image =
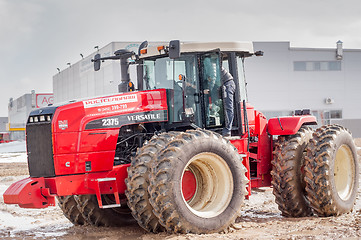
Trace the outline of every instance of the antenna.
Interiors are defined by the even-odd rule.
[[[338,60],[342,60],[343,58],[343,42],[340,40],[336,42],[336,59]]]

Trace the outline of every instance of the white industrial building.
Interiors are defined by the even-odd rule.
[[[338,41],[334,48],[298,48],[290,47],[290,42],[254,42],[254,49],[264,51],[264,57],[252,57],[245,60],[245,67],[249,102],[268,117],[284,115],[291,115],[295,109],[311,109],[313,115],[317,117],[320,124],[339,123],[349,128],[355,137],[361,137],[361,130],[358,126],[361,122],[361,111],[358,111],[358,107],[361,103],[361,95],[359,91],[361,87],[361,49],[342,49],[342,42]],[[119,61],[103,61],[101,71],[94,72],[91,60],[97,52],[95,52],[57,74],[53,78],[54,103],[107,94],[117,93],[120,80],[120,70]],[[137,52],[140,42],[113,42],[97,51],[103,56],[109,56],[119,49],[129,49]],[[131,68],[131,79],[136,70]],[[149,43],[155,45],[160,43]],[[132,81],[136,82],[134,76]]]
[[[291,114],[291,110],[306,108],[311,109],[313,115],[318,118],[319,124],[338,123],[347,127],[353,132],[354,136],[361,137],[361,130],[358,125],[361,125],[361,112],[358,108],[361,103],[361,95],[359,91],[361,90],[361,49],[342,49],[342,43],[338,42],[334,48],[291,48],[289,42],[254,42],[255,49],[264,51],[264,56],[260,58],[249,58],[246,64],[246,73],[248,84],[248,91],[249,101],[258,109],[265,113],[267,117]]]
[[[6,117],[0,117],[0,132],[6,132],[8,123],[8,118]]]
[[[58,103],[75,99],[84,98],[107,94],[118,93],[118,85],[120,82],[120,65],[119,61],[109,61],[101,62],[102,66],[99,71],[95,72],[91,60],[97,52],[103,57],[112,56],[116,50],[122,49],[126,49],[137,52],[141,42],[112,42],[99,50],[77,62],[66,69],[60,72],[53,77],[53,83],[54,99],[55,103]],[[130,70],[130,76],[135,76],[136,70],[131,65]],[[150,42],[149,45],[156,45],[162,43]],[[136,82],[136,79],[131,79],[135,82]]]
[[[8,124],[6,130],[10,132],[10,140],[18,140],[22,139],[25,140],[25,129],[27,120],[30,113],[33,109],[44,107],[50,105],[48,104],[53,104],[53,93],[37,93],[33,90],[31,93],[27,93],[16,99],[10,98],[8,106]]]

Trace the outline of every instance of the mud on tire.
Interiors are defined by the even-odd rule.
[[[83,217],[89,225],[94,225],[100,227],[105,227],[122,226],[127,225],[135,221],[134,220],[127,206],[125,201],[121,202],[122,207],[118,208],[99,208],[99,207],[96,195],[79,195],[75,197],[79,212],[81,212]],[[106,200],[106,196],[102,196],[103,203],[106,202],[110,203],[111,200],[107,199]]]
[[[273,168],[271,173],[272,177],[273,194],[274,194],[276,203],[278,204],[278,208],[282,213],[283,216],[290,217],[303,217],[312,215],[312,210],[310,207],[305,195],[305,187],[303,169],[305,162],[304,157],[306,152],[305,150],[307,145],[312,137],[312,128],[304,126],[300,128],[300,129],[296,134],[287,136],[279,136],[277,141],[275,143],[274,158],[272,162]]]
[[[327,125],[320,128],[315,131],[311,140],[307,148],[306,164],[305,169],[305,176],[307,196],[311,206],[318,216],[336,216],[351,211],[355,202],[358,188],[359,173],[356,149],[351,135],[349,131],[343,127],[338,125]]]
[[[128,205],[132,212],[133,217],[135,218],[140,226],[146,230],[155,233],[160,231],[164,231],[164,228],[159,224],[158,219],[153,212],[153,208],[149,201],[149,195],[148,191],[150,166],[149,165],[152,160],[160,150],[162,150],[167,143],[180,133],[178,132],[168,132],[153,136],[143,147],[139,149],[136,156],[132,161],[130,166],[128,169],[128,178],[125,180],[127,187],[126,195],[128,199]]]
[[[151,182],[149,189],[151,196],[150,202],[154,208],[154,212],[168,232],[177,233],[209,233],[227,231],[238,215],[245,198],[247,179],[245,176],[245,168],[236,148],[228,141],[218,134],[205,130],[190,130],[181,134],[167,145],[152,162]],[[182,191],[188,187],[182,185],[183,178],[187,172],[193,174],[196,183],[193,196],[186,201]]]
[[[86,221],[79,210],[78,209],[76,199],[75,201],[74,196],[60,196],[62,197],[57,197],[59,207],[63,212],[64,216],[72,223],[75,225],[85,225],[86,223]]]

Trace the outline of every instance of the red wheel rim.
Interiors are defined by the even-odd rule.
[[[197,185],[195,176],[194,175],[191,171],[187,170],[186,170],[183,175],[182,182],[182,190],[185,201],[187,201],[191,200],[194,195],[196,191],[196,185]]]

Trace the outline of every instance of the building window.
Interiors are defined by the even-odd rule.
[[[342,110],[330,110],[330,118],[333,119],[342,119]]]
[[[317,119],[319,125],[324,125],[331,124],[331,120],[342,119],[342,110],[313,110],[312,113]]]
[[[339,61],[295,61],[294,64],[294,71],[341,71],[341,62]]]

